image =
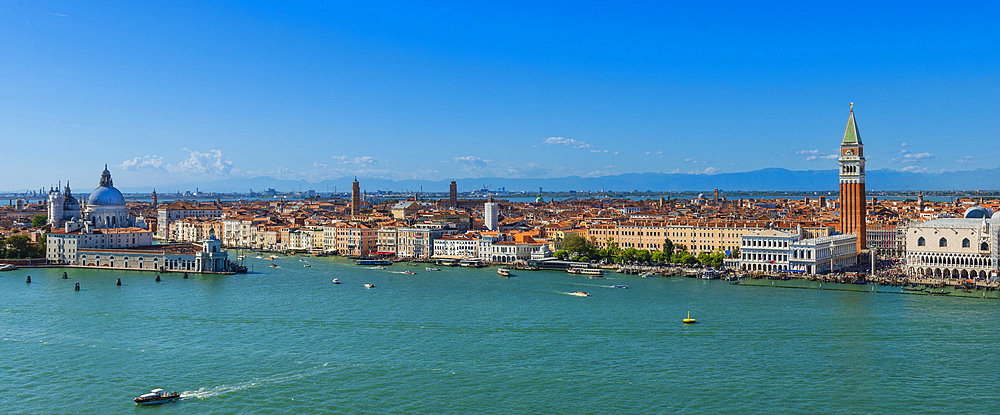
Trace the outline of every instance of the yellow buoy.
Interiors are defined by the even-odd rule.
[[[686,318],[681,321],[685,324],[691,324],[696,323],[696,320],[690,317],[690,311],[688,311],[687,318]]]

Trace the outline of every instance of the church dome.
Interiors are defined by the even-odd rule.
[[[966,210],[963,216],[965,218],[991,218],[993,212],[986,208],[981,206],[976,205],[971,207]]]
[[[125,200],[123,195],[119,190],[114,187],[99,187],[90,194],[87,203],[88,206],[125,206]]]
[[[125,199],[121,192],[113,186],[113,182],[109,171],[105,165],[98,188],[93,191],[89,197],[87,202],[88,206],[125,206]]]

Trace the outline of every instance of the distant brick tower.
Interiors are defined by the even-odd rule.
[[[839,160],[840,170],[839,176],[840,186],[840,210],[841,224],[840,231],[845,234],[857,235],[857,245],[859,252],[866,247],[866,202],[865,179],[865,159],[863,155],[863,145],[853,112],[853,102],[841,146],[841,152]]]
[[[360,189],[356,176],[352,184],[351,205],[351,216],[357,216],[360,212]]]
[[[449,196],[449,202],[452,207],[457,206],[457,185],[456,181],[452,180],[450,183]]]
[[[156,209],[158,208],[158,197],[156,192],[155,189],[152,191],[151,198],[151,208],[155,210]]]

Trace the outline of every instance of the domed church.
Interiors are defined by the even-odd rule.
[[[100,179],[99,186],[90,195],[86,202],[85,215],[85,220],[90,223],[96,228],[124,228],[133,226],[134,222],[129,217],[124,196],[118,189],[114,187],[111,175],[106,165]]]

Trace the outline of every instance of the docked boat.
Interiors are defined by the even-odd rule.
[[[502,277],[508,278],[512,275],[511,274],[510,270],[503,268],[499,268],[497,271],[498,275]]]
[[[334,278],[332,281],[333,284],[340,284],[340,282],[339,278]]]
[[[393,261],[383,260],[377,260],[363,259],[357,261],[357,265],[383,266],[393,265]]]
[[[403,270],[402,274],[411,275],[415,275],[416,273],[416,272],[408,270],[404,271]]]
[[[426,267],[425,270],[428,271],[441,271],[441,268],[431,267]]]
[[[369,289],[373,288],[376,286],[372,283],[365,283],[364,286]]]
[[[1,266],[0,267],[0,271],[9,271],[17,269],[17,266],[16,266],[12,264],[5,264]]]
[[[590,277],[603,278],[603,269],[597,268],[569,268],[566,272],[573,274],[586,275]]]
[[[139,405],[150,405],[166,403],[177,400],[182,396],[177,392],[166,393],[163,389],[154,389],[150,392],[136,397],[132,400]]]
[[[928,291],[929,294],[934,295],[948,295],[952,293],[944,290],[936,290],[934,291]]]
[[[628,289],[628,287],[627,285],[615,284],[617,285],[613,285],[612,288]]]
[[[696,320],[690,317],[690,311],[688,311],[687,316],[686,318],[682,319],[682,323],[685,324],[692,324],[696,323]]]
[[[568,293],[571,295],[581,297],[588,297],[591,295],[587,292],[577,291],[578,292],[574,292]]]

